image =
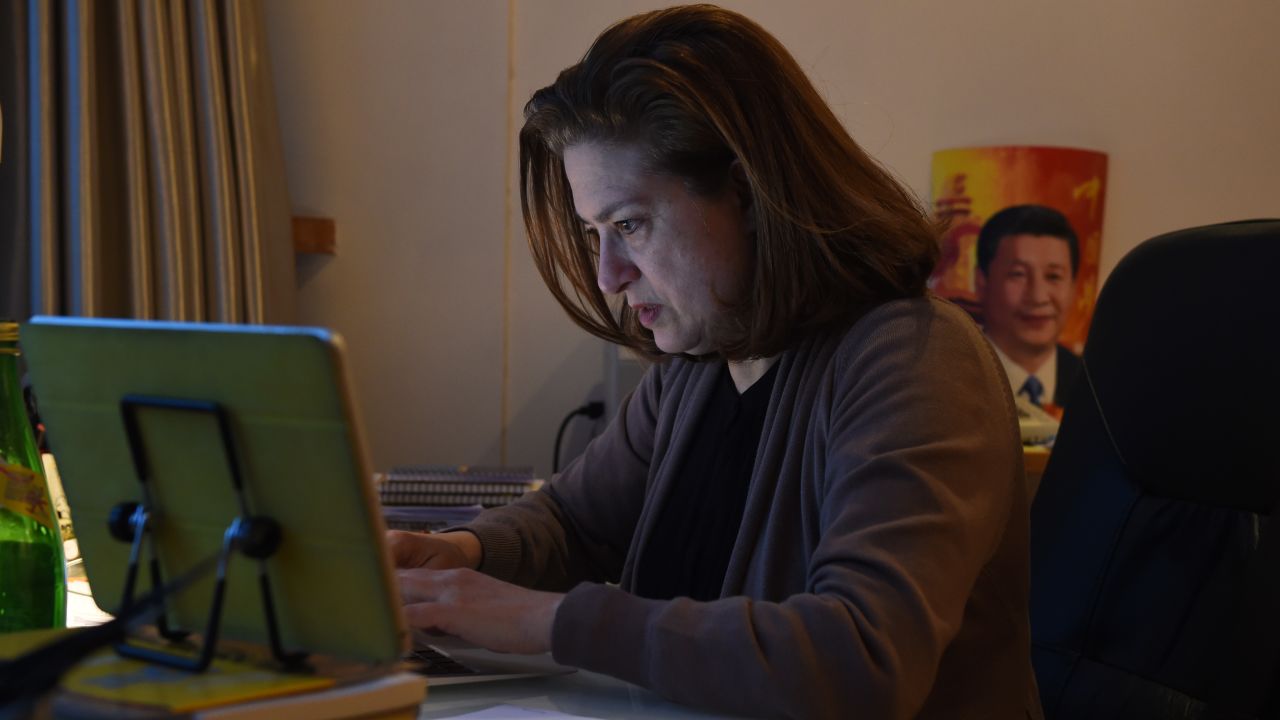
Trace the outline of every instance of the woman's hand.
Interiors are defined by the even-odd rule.
[[[465,568],[439,570],[423,568],[398,570],[401,596],[408,625],[413,629],[444,633],[494,651],[528,654],[550,651],[552,624],[563,595],[526,589]]]
[[[387,540],[394,566],[399,569],[425,568],[438,569],[465,568],[475,569],[479,567],[482,551],[478,538],[470,532],[460,531],[446,533],[430,534],[392,530],[387,532]]]

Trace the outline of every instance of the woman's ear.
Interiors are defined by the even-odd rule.
[[[735,159],[730,168],[730,178],[731,188],[738,202],[740,210],[743,214],[743,221],[748,233],[754,234],[756,230],[756,225],[754,195],[744,167],[740,160]]]

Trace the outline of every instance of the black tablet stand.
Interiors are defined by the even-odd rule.
[[[217,643],[227,578],[227,568],[232,555],[237,551],[258,562],[258,574],[263,606],[273,657],[284,666],[293,668],[303,665],[307,652],[286,652],[282,645],[265,562],[278,548],[282,538],[279,523],[267,516],[251,516],[245,497],[240,468],[227,411],[217,402],[136,395],[125,395],[120,403],[127,438],[136,474],[141,485],[143,502],[121,502],[112,509],[108,521],[111,536],[132,544],[121,606],[126,609],[134,603],[135,585],[143,541],[154,521],[150,482],[151,476],[136,415],[142,408],[211,414],[217,422],[230,475],[241,513],[226,528],[216,564],[216,581],[202,643],[196,657],[124,643],[115,645],[116,652],[123,656],[196,672],[204,671],[212,661]],[[162,601],[156,627],[163,638],[174,642],[183,641],[191,632],[170,627]],[[164,585],[153,537],[148,562],[152,588],[159,588]]]

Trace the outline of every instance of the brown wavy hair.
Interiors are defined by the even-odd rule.
[[[563,165],[564,148],[583,142],[632,143],[643,149],[649,170],[682,178],[691,192],[710,197],[726,190],[736,174],[743,180],[754,222],[753,280],[744,296],[725,304],[727,321],[713,340],[719,356],[734,360],[777,355],[806,335],[837,330],[868,308],[888,300],[922,295],[938,254],[937,230],[914,196],[854,142],[788,51],[761,26],[739,14],[707,4],[653,11],[626,19],[603,31],[580,62],[562,71],[554,83],[536,92],[525,107],[520,140],[521,203],[532,255],[546,284],[574,321],[592,334],[656,358],[662,354],[630,308],[605,296],[597,285],[598,242],[580,226]]]

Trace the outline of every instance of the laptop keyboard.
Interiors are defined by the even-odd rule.
[[[414,649],[403,658],[414,665],[411,669],[415,672],[431,677],[455,676],[475,674],[474,670],[454,660],[444,653],[431,646],[419,649]]]

